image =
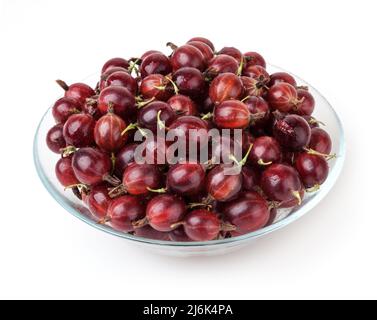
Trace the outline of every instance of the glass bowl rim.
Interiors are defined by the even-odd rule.
[[[47,178],[43,173],[42,165],[39,160],[38,149],[38,137],[43,121],[50,111],[52,107],[49,107],[39,122],[34,138],[33,145],[33,156],[34,162],[38,175],[44,186],[50,194],[64,209],[77,218],[95,228],[115,236],[140,243],[157,246],[170,247],[208,247],[225,245],[233,243],[237,243],[246,242],[247,240],[256,239],[272,232],[280,229],[290,224],[303,216],[311,210],[325,198],[336,183],[339,177],[344,165],[346,153],[346,146],[344,130],[342,123],[338,114],[326,98],[314,87],[299,77],[279,67],[270,64],[269,66],[291,74],[297,79],[309,85],[327,104],[334,116],[338,124],[340,133],[339,140],[339,154],[326,182],[321,187],[320,191],[309,201],[303,205],[296,211],[279,221],[271,225],[250,233],[240,236],[218,240],[207,241],[203,242],[181,242],[160,240],[138,237],[130,234],[117,231],[111,228],[97,223],[73,208],[65,202],[65,197],[54,191],[54,188]]]

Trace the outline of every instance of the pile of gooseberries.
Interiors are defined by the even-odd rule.
[[[300,86],[292,76],[283,72],[268,74],[264,57],[255,52],[242,53],[238,48],[226,47],[217,52],[211,40],[197,37],[180,46],[169,43],[170,56],[155,50],[147,51],[138,58],[112,58],[103,65],[97,86],[93,88],[83,83],[67,84],[63,81],[57,80],[65,95],[53,104],[52,111],[56,124],[48,131],[46,141],[50,150],[60,156],[55,168],[57,179],[65,189],[70,190],[84,203],[99,224],[105,224],[120,232],[129,233],[136,236],[168,241],[207,241],[235,237],[259,230],[275,222],[277,209],[300,207],[307,192],[316,192],[329,175],[329,161],[333,158],[331,138],[312,115],[315,107],[315,101],[308,88]],[[176,133],[188,141],[197,143],[212,128],[242,130],[242,141],[227,137],[220,137],[217,146],[210,160],[204,162],[186,157],[173,164],[168,161],[174,156],[162,147],[158,137],[151,141],[135,141],[136,133],[163,130]],[[136,150],[142,144],[146,144],[146,148],[153,151],[153,158],[165,159],[165,163],[140,163],[136,158]],[[228,174],[230,163],[221,160],[233,158],[231,146],[242,143],[242,159],[236,162],[240,170],[235,174]],[[202,132],[194,136],[187,133],[192,129]],[[214,157],[220,159],[218,163],[213,162]],[[208,146],[215,142],[208,139]],[[165,147],[169,142],[163,141]]]

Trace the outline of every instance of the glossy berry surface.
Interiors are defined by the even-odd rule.
[[[144,164],[132,163],[125,168],[123,179],[123,185],[127,193],[134,195],[144,195],[149,193],[151,189],[159,189],[161,186],[161,174],[157,167],[153,165],[149,164]]]
[[[269,103],[271,108],[278,110],[282,112],[289,112],[299,104],[297,90],[293,86],[288,83],[281,82],[272,86],[268,92],[267,99]]]
[[[204,72],[205,66],[205,59],[203,55],[200,50],[195,47],[191,45],[184,45],[177,48],[173,53],[171,57],[171,63],[174,72],[184,67],[192,67]]]
[[[311,130],[306,120],[301,117],[297,115],[288,115],[283,118],[278,120],[274,122],[273,130],[274,136],[282,146],[287,148],[290,150],[299,150],[305,147],[309,144],[311,136]]]
[[[242,187],[242,174],[229,174],[230,167],[226,165],[218,165],[209,172],[206,179],[206,185],[207,191],[212,198],[218,201],[223,202],[228,201],[237,196]]]
[[[258,65],[263,67],[266,68],[266,62],[262,55],[256,52],[248,52],[244,54],[244,58],[245,56],[247,60],[247,62],[246,66],[254,65]]]
[[[172,67],[169,58],[164,55],[165,54],[157,53],[151,53],[144,58],[140,66],[140,72],[142,77],[144,78],[147,76],[154,74],[169,75],[172,71]]]
[[[270,200],[279,201],[286,201],[293,200],[298,197],[295,193],[299,192],[302,188],[302,186],[298,172],[293,168],[293,167],[281,164],[274,164],[269,167],[262,173],[261,180],[261,187],[264,192]]]
[[[159,101],[155,101],[157,102],[152,102],[146,106],[141,109],[138,114],[138,124],[143,128],[145,128],[155,132],[158,130],[158,114],[160,115],[160,119],[163,123],[161,129],[165,126],[168,127],[173,123],[176,118],[176,114],[169,104]]]
[[[195,210],[187,214],[184,221],[184,230],[186,234],[191,240],[196,241],[208,241],[213,240],[217,238],[220,232],[221,224],[219,219],[215,213],[202,209],[198,209],[200,210]]]
[[[117,57],[109,60],[104,64],[101,70],[102,75],[103,74],[109,70],[115,67],[119,67],[124,69],[128,69],[129,67],[129,62],[123,58]]]
[[[57,124],[48,131],[46,138],[46,143],[50,150],[55,153],[60,154],[62,149],[66,147],[66,142],[63,135],[63,125],[61,124]]]
[[[123,119],[111,112],[110,112],[98,120],[94,129],[94,138],[97,145],[100,149],[106,152],[116,152],[124,146],[126,142],[127,136],[121,133],[126,129],[126,124]]]
[[[170,98],[167,102],[170,106],[175,112],[178,117],[181,116],[194,116],[198,114],[197,106],[196,104],[191,98],[184,95],[178,94],[180,95],[175,95]]]
[[[140,92],[144,99],[154,99],[162,101],[166,101],[173,95],[173,91],[170,86],[168,81],[165,76],[159,74],[156,74],[145,77],[140,84]]]
[[[295,113],[302,116],[309,116],[313,113],[315,106],[315,102],[314,98],[311,93],[306,90],[302,89],[297,89],[297,94],[299,102],[293,109],[294,113]]]
[[[56,123],[62,123],[64,124],[71,115],[75,114],[80,113],[81,109],[81,105],[80,104],[77,100],[70,98],[63,97],[55,102],[54,106],[52,108],[52,113]]]
[[[215,47],[213,43],[209,39],[202,37],[195,37],[191,39],[187,42],[196,41],[202,42],[204,43],[210,47],[213,51],[215,51]]]
[[[209,89],[209,95],[211,99],[214,104],[219,104],[224,101],[234,99],[240,99],[244,92],[243,84],[239,77],[231,73],[224,73],[216,77],[212,82]]]
[[[243,102],[235,100],[228,100],[221,103],[214,108],[213,116],[213,120],[215,124],[218,128],[225,129],[244,129],[248,127],[250,122],[250,113],[248,107]]]
[[[211,78],[213,78],[220,74],[225,73],[229,73],[236,74],[239,68],[239,65],[237,60],[232,57],[228,55],[220,54],[212,59],[209,63],[208,67],[205,73]]]
[[[217,53],[220,55],[227,55],[232,57],[240,64],[243,58],[243,55],[240,50],[234,47],[224,47]]]
[[[262,166],[262,167],[270,165],[274,163],[279,163],[282,159],[282,151],[280,146],[278,142],[273,138],[268,136],[264,136],[258,138],[254,141],[252,149],[250,153],[249,158],[254,165],[258,166]]]
[[[174,225],[175,224],[182,220],[186,212],[186,205],[184,201],[180,198],[176,196],[167,194],[163,195],[157,196],[150,200],[148,203],[146,211],[147,219],[151,227],[158,231],[165,232],[169,232],[176,228]]]
[[[289,84],[296,88],[297,84],[297,83],[293,76],[285,72],[276,72],[278,73],[271,74],[270,77],[269,87],[271,87],[274,85],[278,83],[284,82]]]
[[[324,130],[320,128],[313,128],[311,131],[311,138],[309,144],[309,148],[326,155],[331,153],[332,147],[332,141],[330,135]]]
[[[198,163],[184,163],[180,164],[177,164],[171,167],[167,175],[167,184],[170,191],[176,194],[184,196],[188,196],[197,194],[201,191],[204,186],[205,176],[205,171],[202,165]]]
[[[178,87],[180,93],[195,99],[195,98],[199,98],[203,95],[206,88],[206,84],[203,75],[198,69],[186,67],[178,70],[174,73],[173,80]]]
[[[123,87],[130,91],[133,95],[136,95],[138,90],[138,85],[136,80],[128,73],[124,71],[117,71],[108,76],[106,82],[105,80],[104,88],[114,86],[118,86]]]
[[[204,58],[205,64],[209,64],[207,63],[214,57],[214,53],[212,48],[205,43],[200,41],[189,41],[191,42],[186,43],[197,48],[202,54]]]
[[[135,160],[135,153],[138,146],[138,144],[136,143],[131,143],[133,144],[128,144],[119,151],[116,156],[115,167],[115,172],[118,177],[123,177],[123,174],[126,167]]]
[[[310,154],[303,151],[297,158],[295,162],[295,167],[299,174],[303,183],[306,188],[311,188],[323,184],[327,178],[329,173],[329,166],[327,160],[323,157],[319,155]]]
[[[74,153],[72,161],[72,166],[75,174],[79,181],[83,184],[93,186],[100,184],[109,176],[112,166],[110,158],[104,153],[96,149],[90,148],[81,148]]]
[[[89,209],[93,216],[100,220],[106,217],[108,208],[112,201],[112,200],[109,195],[109,191],[107,186],[105,185],[95,186],[90,192],[86,201]]]
[[[108,209],[107,217],[109,218],[110,225],[116,230],[123,232],[130,232],[134,230],[133,223],[145,217],[145,207],[137,197],[126,195],[116,199],[112,201]]]
[[[65,90],[65,97],[74,99],[75,100],[81,105],[85,103],[87,99],[95,95],[95,91],[89,86],[83,83],[75,83],[69,86],[60,80],[58,80],[58,84]]]
[[[247,107],[250,113],[250,125],[253,127],[261,127],[265,126],[268,122],[270,117],[270,109],[268,104],[262,97],[252,96],[250,97],[244,101],[244,103]]]
[[[55,173],[58,180],[62,186],[67,187],[75,185],[80,183],[75,174],[72,165],[72,157],[67,157],[65,158],[61,158],[56,164],[55,169]]]
[[[134,95],[127,89],[123,87],[117,86],[110,86],[101,91],[100,95],[98,99],[98,109],[103,116],[111,110],[120,117],[125,118],[135,105],[136,101]]]
[[[252,194],[245,197],[242,196],[238,199],[226,204],[224,208],[224,212],[225,220],[235,226],[237,235],[240,235],[255,231],[262,228],[268,223],[270,216],[270,212],[267,201],[262,198],[256,193]]]
[[[77,147],[79,148],[82,147],[92,146],[94,142],[94,128],[96,123],[92,116],[85,114],[75,114],[68,119],[64,125],[63,130],[63,135],[67,145]]]

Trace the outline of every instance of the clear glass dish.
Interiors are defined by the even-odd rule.
[[[45,142],[47,132],[54,124],[50,107],[42,118],[35,135],[33,152],[36,169],[41,180],[48,191],[57,202],[73,215],[93,227],[111,234],[125,239],[131,242],[160,253],[177,256],[210,255],[226,253],[242,247],[263,236],[290,224],[310,211],[325,197],[334,185],[342,170],[345,156],[345,145],[344,134],[341,122],[338,116],[327,100],[314,88],[298,77],[294,76],[300,85],[308,86],[316,101],[316,108],[313,116],[326,124],[325,130],[331,135],[333,142],[333,148],[332,152],[337,154],[336,158],[330,161],[330,173],[327,181],[323,184],[318,192],[311,194],[307,194],[301,207],[291,210],[280,210],[273,224],[254,232],[238,237],[207,242],[192,242],[188,243],[161,241],[137,237],[126,233],[119,232],[106,225],[97,224],[86,207],[69,191],[65,191],[56,178],[54,170],[58,157],[49,150]],[[85,79],[86,83],[94,86],[98,76],[92,76]],[[268,66],[269,73],[285,71],[277,67]]]

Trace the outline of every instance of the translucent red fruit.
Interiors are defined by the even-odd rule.
[[[160,123],[162,130],[163,126],[169,127],[173,122],[176,118],[176,114],[169,104],[159,101],[155,101],[157,102],[152,102],[146,106],[141,109],[138,114],[138,124],[143,128],[149,129],[154,132],[157,132],[158,126],[158,114],[160,119],[164,124]]]
[[[120,67],[126,69],[130,68],[129,67],[129,62],[126,60],[122,58],[116,57],[118,58],[113,58],[107,61],[103,66],[101,72],[102,74],[115,67]]]
[[[254,165],[259,166],[266,166],[270,165],[274,163],[279,163],[282,159],[282,151],[280,146],[276,139],[268,136],[263,136],[258,138],[254,141],[253,146],[250,153],[249,158]]]
[[[76,100],[71,98],[63,97],[55,102],[54,106],[52,108],[52,113],[56,123],[62,123],[64,124],[69,117],[74,114],[80,113],[81,109],[81,107],[80,103]]]
[[[151,226],[147,225],[145,226],[140,228],[136,228],[134,231],[134,235],[139,237],[156,240],[165,241],[169,241],[170,239],[169,233],[165,232],[160,232],[152,228]]]
[[[187,42],[196,41],[202,42],[206,44],[214,51],[215,51],[215,48],[213,43],[209,40],[203,37],[195,37],[191,39]]]
[[[200,143],[200,141],[208,136],[208,127],[207,123],[203,120],[197,117],[193,116],[184,116],[177,118],[169,128],[169,133],[172,132],[172,136],[176,136],[179,139],[185,139],[186,143],[187,148],[191,142],[196,143]]]
[[[81,147],[85,147],[93,145],[94,141],[94,128],[96,123],[92,116],[85,114],[75,114],[68,119],[64,125],[63,130],[63,135],[67,145],[74,146],[79,148]]]
[[[184,196],[189,196],[197,194],[201,191],[204,186],[205,176],[205,171],[202,165],[198,163],[188,162],[190,163],[185,163],[177,164],[171,167],[170,168],[167,175],[167,185],[169,190],[174,193]]]
[[[118,116],[111,112],[110,112],[98,120],[94,129],[94,138],[97,145],[100,149],[106,152],[116,152],[122,148],[125,144],[127,139],[127,135],[121,135],[126,128],[126,123]]]
[[[301,189],[298,193],[299,196],[296,198],[285,201],[283,201],[278,204],[278,208],[280,209],[289,208],[293,208],[301,205],[301,202],[305,195],[305,191],[306,191],[304,186],[303,185]]]
[[[162,54],[164,54],[160,51],[154,50],[149,50],[145,52],[140,58],[141,62],[142,61],[148,57],[149,55],[157,53]]]
[[[111,109],[115,112],[114,113],[123,118],[127,117],[127,116],[135,106],[135,98],[133,94],[127,89],[123,87],[117,86],[110,86],[101,91],[98,100],[98,108],[101,114],[104,115]]]
[[[127,166],[135,160],[135,154],[136,150],[139,145],[135,143],[131,143],[133,144],[128,144],[119,151],[116,156],[115,165],[115,172],[118,177],[123,177],[124,171]]]
[[[252,96],[250,97],[243,102],[247,106],[250,113],[250,125],[253,127],[263,127],[266,125],[270,118],[270,109],[268,104],[262,97]]]
[[[265,96],[265,94],[267,90],[264,83],[259,81],[259,80],[245,76],[241,76],[241,80],[243,85],[244,91],[244,95],[253,97],[254,96],[258,97]]]
[[[186,44],[188,44],[197,48],[201,52],[204,57],[206,65],[214,56],[214,53],[212,49],[206,43],[199,41],[191,41]]]
[[[107,186],[101,185],[102,186],[97,186],[91,189],[89,194],[86,200],[86,202],[90,211],[96,218],[100,220],[106,217],[108,208],[112,200],[109,195],[109,191]]]
[[[245,67],[242,73],[243,75],[253,79],[257,80],[260,85],[260,86],[264,86],[268,84],[270,80],[270,77],[266,69],[261,66],[257,65],[254,66],[252,65]]]
[[[204,57],[200,50],[195,47],[187,44],[182,46],[175,49],[170,59],[172,67],[174,72],[184,67],[192,67],[197,69],[203,72],[206,66]]]
[[[153,98],[157,100],[163,101],[167,101],[173,94],[172,88],[169,84],[169,82],[165,76],[159,74],[156,74],[145,77],[140,84],[140,92],[144,99],[151,99]]]
[[[147,219],[151,227],[158,231],[165,232],[169,232],[176,228],[176,227],[173,225],[182,220],[186,212],[186,205],[184,201],[180,198],[173,195],[166,194],[164,195],[160,195],[155,197],[150,200],[147,206],[146,213]]]
[[[276,84],[279,83],[283,82],[288,83],[293,86],[296,87],[297,85],[297,83],[293,76],[285,72],[278,72],[270,75],[270,81],[268,85],[271,87]]]
[[[168,233],[168,234],[170,241],[181,242],[188,242],[192,241],[186,234],[183,226],[178,227],[180,228],[175,229]]]
[[[220,74],[224,73],[228,73],[237,74],[239,68],[239,64],[237,60],[229,55],[222,54],[215,57],[210,61],[207,69],[205,73],[211,78],[213,78]]]
[[[241,98],[244,92],[243,84],[239,77],[234,74],[230,73],[224,73],[216,77],[212,82],[209,89],[209,95],[211,99],[214,104],[219,104],[224,101],[233,99],[237,99]]]
[[[332,141],[330,135],[324,130],[320,128],[313,128],[311,131],[311,137],[309,145],[309,148],[323,154],[330,154],[332,149]]]
[[[124,232],[129,232],[134,231],[133,223],[145,217],[145,207],[140,199],[136,197],[128,195],[126,195],[113,200],[108,208],[107,217],[112,228],[119,231]]]
[[[298,173],[293,167],[281,164],[273,164],[266,169],[262,174],[260,184],[261,182],[261,187],[264,192],[270,200],[282,202],[283,201],[288,201],[297,199],[302,187],[301,181]]]
[[[72,161],[72,165],[75,175],[82,184],[93,186],[101,184],[103,181],[107,181],[116,184],[111,178],[110,173],[112,169],[112,164],[110,158],[104,153],[96,149],[90,148],[81,148],[74,153]]]
[[[295,167],[298,172],[300,176],[301,180],[306,188],[311,188],[323,184],[326,180],[328,176],[329,172],[329,166],[327,160],[323,156],[311,154],[305,152],[300,154],[297,158],[295,163]]]
[[[311,135],[311,130],[309,125],[305,119],[297,115],[288,115],[280,119],[276,120],[273,126],[273,132],[274,136],[279,143],[284,147],[290,150],[300,150],[308,145],[310,141]]]
[[[170,106],[175,112],[177,116],[193,116],[197,115],[198,112],[197,107],[194,101],[188,97],[184,95],[175,95],[170,98],[167,102]]]
[[[144,58],[140,66],[140,71],[141,75],[143,78],[152,74],[158,74],[167,75],[171,73],[172,71],[172,67],[170,61],[168,57],[161,53],[151,53]]]
[[[256,231],[264,227],[268,222],[270,218],[270,212],[268,202],[256,193],[249,192],[247,197],[242,195],[237,199],[225,205],[223,210],[224,218],[225,220],[235,226],[236,228],[234,235],[241,235]]]
[[[266,68],[266,62],[265,60],[259,53],[255,52],[248,52],[244,54],[244,56],[246,59],[247,60],[246,67],[252,65],[259,65],[265,68]]]
[[[102,91],[106,86],[107,88],[106,82],[109,77],[113,74],[119,72],[124,72],[128,73],[128,70],[124,68],[120,67],[113,67],[111,68],[110,68],[105,72],[102,74],[100,79],[99,86],[100,91]]]
[[[253,168],[248,166],[244,166],[242,169],[242,183],[243,181],[242,188],[247,191],[252,191],[256,190],[256,189],[259,184],[260,174]]]
[[[72,157],[67,157],[65,158],[61,158],[57,163],[55,167],[55,173],[57,178],[62,186],[67,187],[79,184],[80,182],[75,175],[72,165]]]
[[[206,180],[206,187],[207,191],[212,198],[223,203],[232,199],[238,194],[242,187],[242,174],[230,174],[229,170],[232,170],[229,165],[222,164],[215,167],[208,173]]]
[[[118,86],[123,87],[127,89],[134,95],[136,95],[138,90],[138,86],[137,82],[128,72],[122,71],[117,71],[108,76],[103,89],[107,87],[114,86]]]
[[[244,129],[248,127],[250,122],[250,113],[247,106],[243,102],[235,100],[228,100],[220,103],[220,104],[215,106],[213,114],[213,121],[218,128],[225,129]]]
[[[181,94],[188,96],[194,99],[201,98],[206,90],[206,85],[204,77],[201,72],[197,69],[190,67],[185,67],[176,71],[173,76],[173,80],[176,84]]]
[[[134,195],[144,195],[149,193],[152,188],[154,190],[159,188],[161,183],[161,174],[157,166],[149,164],[145,164],[131,163],[125,169],[123,177],[123,184],[124,188],[129,194]]]
[[[267,99],[271,108],[278,110],[282,112],[289,112],[299,104],[298,94],[296,88],[289,84],[290,83],[281,82],[274,85],[270,88],[268,92]]]
[[[293,108],[293,112],[299,115],[304,116],[309,116],[313,113],[315,106],[315,102],[314,98],[309,91],[308,91],[304,89],[297,89],[298,100],[301,101]]]
[[[74,99],[81,105],[83,105],[86,101],[86,99],[91,97],[95,95],[95,91],[89,86],[83,83],[75,83],[69,86],[64,82],[60,80],[57,80],[57,82],[65,91],[65,97]]]
[[[196,241],[208,241],[216,239],[219,235],[221,228],[221,223],[217,215],[211,211],[208,211],[203,209],[199,209],[188,213],[184,220],[184,230],[187,235],[191,240]]]
[[[232,57],[236,59],[238,63],[242,63],[241,62],[243,58],[243,54],[241,52],[241,51],[234,47],[223,47],[218,53],[218,54],[227,55]]]
[[[46,142],[48,147],[51,151],[55,153],[60,154],[62,149],[66,147],[66,142],[63,135],[63,124],[57,124],[49,130],[46,136]]]

